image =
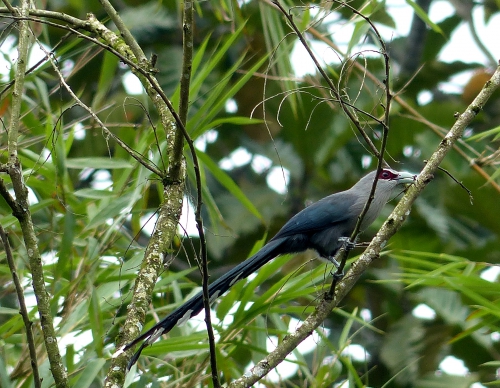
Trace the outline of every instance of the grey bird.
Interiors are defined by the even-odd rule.
[[[348,240],[367,201],[376,175],[376,170],[369,173],[348,190],[330,195],[305,208],[290,219],[271,240],[254,255],[232,269],[214,282],[209,285],[209,294],[211,302],[227,291],[238,281],[247,277],[272,259],[283,254],[296,253],[311,249],[315,250],[321,258],[327,259],[338,266],[334,258],[335,254]],[[123,347],[116,354],[126,351],[142,341],[141,345],[128,364],[129,369],[138,359],[143,349],[154,342],[163,334],[168,333],[175,325],[180,324],[197,314],[203,309],[203,296],[200,292],[150,329]],[[404,186],[415,181],[416,175],[406,172],[400,172],[386,168],[379,171],[374,198],[361,224],[361,232],[365,229],[377,218],[385,204],[404,190]]]

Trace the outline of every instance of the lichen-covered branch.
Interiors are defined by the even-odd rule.
[[[164,255],[170,247],[170,243],[175,236],[183,202],[178,199],[183,197],[184,191],[184,180],[180,182],[166,186],[163,192],[164,200],[158,211],[159,216],[155,228],[145,252],[144,258],[136,281],[132,299],[128,307],[126,320],[116,341],[117,349],[125,343],[138,336],[144,323],[158,275],[164,268]],[[106,378],[104,387],[115,388],[123,386],[127,365],[132,353],[131,351],[113,358]]]
[[[27,21],[19,20],[19,29],[18,58],[16,67],[14,88],[12,94],[12,106],[9,123],[8,143],[9,159],[5,169],[12,180],[12,185],[15,195],[15,204],[10,201],[14,216],[18,219],[21,229],[31,271],[33,286],[36,298],[45,345],[48,355],[50,366],[56,386],[62,388],[68,387],[67,374],[60,355],[50,307],[51,298],[46,289],[41,258],[35,231],[29,207],[28,191],[23,178],[22,167],[18,157],[18,139],[22,98],[24,90],[24,80],[28,55],[28,51],[31,34]],[[29,2],[25,0],[16,12],[22,17],[27,17],[29,13]]]
[[[117,27],[121,34],[124,40],[137,59],[138,63],[142,63],[146,64],[147,60],[144,53],[139,45],[132,35],[130,31],[123,22],[118,13],[112,5],[108,0],[100,0],[101,4],[108,15]]]

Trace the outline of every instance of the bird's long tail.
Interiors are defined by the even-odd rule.
[[[283,243],[282,239],[270,240],[266,245],[253,256],[238,265],[209,285],[209,291],[210,303],[227,291],[238,281],[247,277],[260,268],[272,259],[280,254],[285,253],[282,248]],[[154,342],[162,335],[168,333],[172,328],[178,324],[182,324],[193,316],[198,314],[203,308],[203,294],[200,292],[146,332],[126,345],[121,351],[126,351],[142,341],[143,342],[130,361],[128,365],[128,369],[136,363],[143,349]]]

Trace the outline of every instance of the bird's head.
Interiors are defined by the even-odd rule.
[[[379,185],[382,190],[391,191],[391,196],[399,194],[406,185],[414,183],[417,177],[417,175],[405,171],[401,172],[386,168],[380,171],[378,175],[377,192]],[[373,179],[376,173],[375,171],[372,177],[372,183]]]
[[[381,211],[384,205],[390,200],[399,194],[404,191],[405,185],[413,183],[416,179],[417,175],[407,172],[401,172],[387,168],[383,168],[378,174],[378,178],[377,185],[373,201],[363,221],[362,228],[363,229],[372,223]],[[349,190],[350,194],[355,195],[356,199],[354,207],[357,211],[362,209],[369,197],[374,179],[377,175],[377,171],[372,171],[359,181]]]

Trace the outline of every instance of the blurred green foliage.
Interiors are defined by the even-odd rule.
[[[326,387],[347,380],[351,386],[399,387],[462,386],[495,381],[499,350],[499,294],[496,267],[500,261],[500,193],[470,165],[474,158],[498,185],[498,138],[500,98],[498,92],[467,132],[467,137],[441,165],[472,191],[473,199],[444,173],[439,172],[416,203],[409,219],[382,255],[315,335],[316,346],[309,352],[294,351],[296,374],[265,386]],[[348,188],[376,164],[374,159],[317,74],[296,79],[290,53],[297,40],[278,11],[268,3],[253,1],[235,3],[221,0],[196,3],[195,62],[187,128],[199,146],[204,188],[204,212],[212,280],[246,258],[308,202]],[[82,387],[101,386],[148,238],[143,225],[161,203],[162,183],[103,133],[62,87],[49,62],[28,73],[19,150],[32,201],[32,212],[64,358],[72,384]],[[423,29],[421,56],[415,55],[405,35],[390,42],[391,84],[399,99],[393,100],[386,160],[395,168],[418,172],[441,140],[422,119],[448,129],[484,83],[485,67],[473,61],[447,63],[440,60],[440,52],[463,18],[456,14]],[[213,307],[217,318],[231,317],[230,322],[215,323],[219,366],[225,383],[242,375],[251,362],[256,363],[268,353],[268,338],[275,344],[313,310],[315,300],[330,283],[329,267],[305,254],[276,258],[253,278],[239,283]],[[128,69],[109,53],[84,40],[69,36],[62,41],[54,53],[74,92],[125,142],[163,169],[165,164],[165,143],[156,114],[144,93],[133,94],[123,85]],[[337,52],[339,61],[325,65],[328,74],[356,107],[379,118],[383,114],[385,69],[376,38],[367,23],[337,3],[289,3],[298,26],[314,28],[306,36],[312,43],[322,34],[334,49],[339,43],[329,29],[331,24],[355,26],[348,53]],[[176,105],[182,53],[181,3],[170,1],[116,1],[121,15],[147,55],[158,54],[158,80]],[[208,348],[203,323],[176,328],[165,339],[146,349],[139,362],[140,376],[130,386],[202,386],[208,384]],[[0,377],[2,387],[30,387],[32,380],[24,330],[4,252],[0,253]],[[147,326],[199,291],[200,277],[193,258],[199,247],[197,236],[185,236],[181,230],[169,253],[176,259],[158,281]],[[1,225],[8,230],[16,261],[31,308],[44,387],[53,382],[43,347],[20,229],[6,202],[0,197]],[[47,8],[81,18],[91,11],[101,20],[108,20],[98,1],[47,1]],[[377,26],[393,29],[396,24],[383,2],[355,0],[349,5],[364,12]],[[442,84],[467,69],[476,71],[461,95],[443,91]],[[461,359],[470,373],[456,377],[437,370],[447,355]],[[44,25],[38,41],[51,48],[58,43],[66,31]],[[361,124],[378,147],[381,128],[375,121],[358,111]],[[219,164],[238,150],[245,150],[249,160],[224,171]],[[369,355],[361,362],[344,351],[352,344],[360,345]],[[185,200],[196,198],[191,157],[186,153],[190,181]],[[431,318],[415,317],[414,309],[423,303],[435,312]],[[498,2],[488,1],[485,19],[499,13]],[[15,31],[5,23],[1,43],[16,38]],[[406,56],[413,57],[418,73],[408,73],[404,66]],[[1,132],[1,162],[6,162],[6,130]],[[361,238],[368,241],[383,221],[383,216]],[[4,92],[1,109],[8,112],[10,96]],[[273,190],[271,186],[283,186],[287,177],[286,195]],[[414,108],[422,117],[409,112],[405,104]],[[419,99],[424,94],[430,96],[427,103]],[[494,274],[492,279],[481,278],[485,273]],[[254,167],[264,159],[263,168]]]

